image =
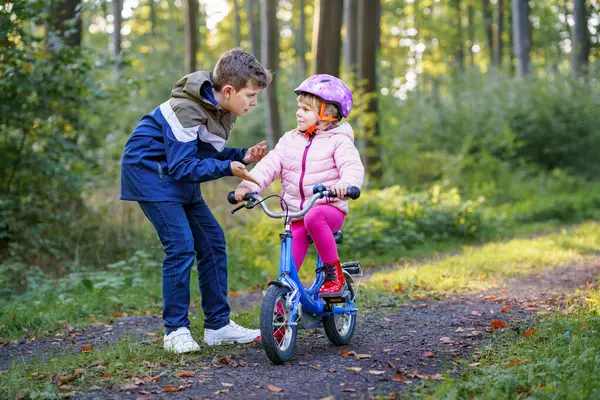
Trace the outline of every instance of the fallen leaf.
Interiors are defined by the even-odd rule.
[[[536,328],[532,328],[530,329],[524,333],[524,337],[526,338],[536,333]]]
[[[194,377],[195,375],[195,373],[191,371],[181,371],[177,373],[177,376],[182,377]]]
[[[77,374],[80,375],[84,374],[85,370],[82,368],[77,368],[73,371]]]
[[[507,307],[502,307],[500,311],[503,313],[507,313],[509,312],[509,308]]]
[[[388,361],[386,364],[389,368],[394,369],[395,369],[395,367],[392,363]]]
[[[541,277],[541,275],[536,275],[535,277],[536,279],[540,279]]]
[[[268,384],[268,390],[271,392],[275,393],[279,393],[284,391],[284,389],[278,387],[270,384]]]
[[[428,351],[427,351],[422,354],[422,357],[429,358],[433,358],[437,356],[432,352]]]
[[[476,362],[468,364],[470,367],[476,367],[480,365],[482,363],[478,362]]]
[[[359,372],[363,369],[360,367],[347,367],[346,369],[351,372]]]
[[[441,342],[446,344],[453,343],[455,342],[450,338],[448,337],[443,337],[439,339],[440,341]]]
[[[71,389],[72,388],[68,385],[61,385],[60,387],[59,385],[59,390],[62,391],[70,391]]]
[[[221,385],[225,387],[233,387],[234,385],[234,384],[223,382],[221,382]]]
[[[136,389],[137,387],[137,385],[133,383],[128,383],[120,386],[120,389],[123,390],[129,390]]]
[[[491,327],[498,329],[504,328],[507,324],[506,322],[496,319],[497,320],[493,320],[490,324]]]
[[[81,352],[85,353],[90,352],[93,350],[93,346],[89,344],[87,345],[86,345],[81,348]]]
[[[68,383],[73,381],[78,377],[74,376],[59,376],[58,379],[60,383],[65,384],[63,383]]]
[[[392,322],[392,319],[386,317],[382,319],[384,320],[382,321],[388,322]]]
[[[348,392],[352,393],[356,392],[356,390],[352,388],[344,388],[339,391],[344,392]]]
[[[500,292],[503,293],[507,293],[510,291],[507,289],[501,289]]]
[[[217,390],[214,394],[218,395],[219,394],[225,394],[229,393],[229,389],[220,389],[222,390]]]
[[[465,332],[465,329],[463,327],[459,327],[454,331],[457,333]]]
[[[113,315],[114,319],[115,318],[123,317],[124,313],[120,312],[115,312]]]
[[[481,316],[481,313],[477,311],[473,311],[472,310],[471,315],[476,316]]]
[[[164,392],[177,392],[181,390],[181,388],[180,387],[170,386],[165,386],[162,388]]]
[[[400,382],[404,383],[405,382],[405,378],[403,376],[399,375],[394,375],[392,378],[393,381]]]
[[[103,373],[103,377],[104,379],[108,379],[110,376],[110,372],[107,371]]]
[[[316,365],[312,365],[309,367],[317,370],[319,370],[321,366],[320,364],[319,364],[314,364]]]
[[[334,368],[330,368],[326,371],[332,373],[334,373],[338,371]]]
[[[382,352],[387,353],[387,352],[391,352],[393,350],[389,348],[385,348],[387,349],[383,349]]]
[[[441,374],[437,373],[439,374],[431,375],[430,374],[429,379],[432,380],[444,380],[444,378]]]
[[[305,362],[299,362],[299,366],[304,366],[309,365]]]
[[[520,365],[520,360],[516,358],[511,360],[510,360],[505,367],[505,369],[507,369],[513,367],[519,367]]]
[[[375,370],[368,370],[369,375],[370,374],[377,375],[385,374],[385,371]]]
[[[346,349],[344,349],[341,354],[344,357],[348,357],[350,355],[350,351],[349,351]]]
[[[370,354],[357,354],[356,353],[355,358],[360,359],[365,359],[372,358],[372,355]]]

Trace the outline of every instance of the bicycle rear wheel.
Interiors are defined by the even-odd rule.
[[[349,313],[343,314],[333,314],[325,316],[322,319],[325,332],[331,343],[338,346],[347,345],[351,340],[354,334],[356,323],[356,313],[353,314]],[[347,306],[347,303],[337,303],[336,305],[344,307]]]
[[[260,316],[260,325],[262,346],[266,354],[271,361],[276,364],[281,364],[291,359],[296,343],[297,325],[292,325],[290,318],[291,311],[286,305],[286,299],[289,292],[287,288],[273,285],[269,287],[263,301]]]

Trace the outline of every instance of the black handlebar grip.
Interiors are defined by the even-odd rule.
[[[346,196],[354,200],[358,199],[360,196],[361,192],[360,188],[359,188],[355,186],[352,186],[347,189]]]
[[[227,195],[227,199],[230,204],[234,205],[238,203],[235,198],[235,193],[236,192],[232,191]]]

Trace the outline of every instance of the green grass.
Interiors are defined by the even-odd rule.
[[[535,332],[526,338],[523,332],[511,332],[503,335],[477,357],[465,365],[460,378],[446,380],[442,385],[423,390],[420,395],[427,398],[444,399],[474,398],[485,399],[517,399],[524,398],[547,399],[600,399],[600,382],[597,378],[600,372],[600,292],[596,290],[586,293],[586,302],[567,315],[557,313],[541,316],[531,323],[530,329],[535,328]]]
[[[32,398],[53,398],[69,394],[73,395],[95,390],[108,389],[128,382],[135,378],[161,375],[160,386],[172,384],[177,386],[179,379],[175,374],[180,370],[201,372],[201,362],[209,362],[216,356],[236,356],[244,353],[244,345],[207,347],[201,345],[201,351],[184,355],[175,355],[165,352],[159,343],[141,344],[126,338],[112,345],[101,348],[94,348],[91,352],[52,356],[47,359],[32,359],[25,362],[17,358],[5,373],[0,376],[0,393],[7,398],[14,398],[19,394]],[[232,318],[239,324],[253,328],[257,328],[259,308],[233,314]],[[203,336],[202,322],[204,317],[200,314],[192,321],[191,332],[197,341],[201,341]],[[56,379],[60,376],[77,378],[68,384],[70,389],[60,389],[61,383]]]
[[[600,251],[600,226],[594,222],[589,222],[576,227],[565,229],[558,233],[542,236],[489,243],[478,247],[464,246],[460,254],[417,264],[407,262],[393,270],[375,273],[368,282],[367,289],[374,291],[386,291],[404,296],[408,293],[414,293],[421,296],[427,294],[441,295],[450,293],[482,290],[502,285],[505,280],[512,277],[529,275],[542,269],[558,267],[578,262],[590,255]]]

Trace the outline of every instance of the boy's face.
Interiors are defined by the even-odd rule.
[[[249,83],[247,86],[239,91],[237,91],[230,85],[225,85],[222,90],[223,96],[223,100],[220,102],[222,107],[238,116],[246,114],[249,110],[257,105],[257,97],[262,89],[254,84]]]

